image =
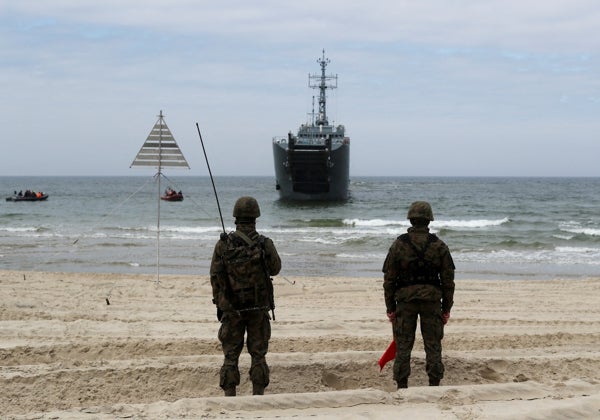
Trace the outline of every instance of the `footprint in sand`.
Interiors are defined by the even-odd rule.
[[[486,366],[478,371],[479,375],[484,379],[492,381],[499,381],[503,378],[502,377],[498,372],[491,368]]]
[[[345,378],[334,372],[324,371],[322,374],[321,383],[327,387],[332,388],[336,390],[340,390],[353,389],[357,387],[357,381],[351,378]]]

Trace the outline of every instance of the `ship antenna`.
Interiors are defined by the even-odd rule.
[[[326,75],[325,70],[330,61],[329,59],[325,57],[325,50],[323,49],[321,58],[317,59],[317,63],[319,63],[321,68],[321,74],[319,75],[314,74],[309,76],[309,87],[319,89],[319,109],[318,118],[316,122],[319,125],[328,125],[328,122],[326,112],[326,89],[333,89],[337,88],[337,75]]]

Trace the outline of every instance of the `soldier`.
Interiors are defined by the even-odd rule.
[[[405,234],[398,237],[390,248],[383,265],[384,279],[383,285],[387,316],[392,323],[396,345],[396,353],[393,370],[394,378],[399,388],[407,388],[410,371],[410,359],[415,337],[418,316],[426,354],[426,370],[430,386],[438,386],[444,374],[441,341],[443,337],[443,329],[449,318],[453,304],[455,267],[449,250],[445,243],[435,235],[429,233],[429,223],[434,220],[431,206],[425,201],[415,201],[409,208],[407,217],[412,225]]]
[[[269,368],[265,359],[271,332],[269,310],[274,308],[272,280],[270,276],[278,274],[281,268],[281,261],[272,240],[257,233],[255,223],[260,214],[259,205],[253,197],[241,197],[236,201],[233,211],[237,231],[227,234],[223,233],[214,250],[210,270],[213,300],[217,307],[217,316],[221,323],[218,335],[224,354],[224,362],[220,372],[220,387],[224,390],[225,396],[235,396],[240,380],[238,360],[244,345],[244,334],[246,333],[247,346],[251,359],[250,377],[253,385],[253,395],[263,395],[265,387],[269,384]]]

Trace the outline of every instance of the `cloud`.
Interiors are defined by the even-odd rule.
[[[200,122],[213,157],[215,174],[272,175],[271,138],[295,130],[311,110],[313,92],[307,88],[307,74],[318,71],[316,60],[324,47],[331,60],[328,71],[339,74],[339,88],[329,93],[329,116],[346,127],[353,143],[352,168],[358,175],[409,175],[433,173],[451,175],[521,175],[598,175],[598,171],[588,156],[598,151],[593,135],[598,132],[599,90],[598,73],[600,10],[594,1],[551,0],[546,2],[498,1],[309,1],[299,2],[260,1],[132,1],[23,0],[3,5],[0,11],[0,44],[3,75],[0,87],[10,100],[0,104],[1,121],[11,139],[7,152],[15,156],[40,149],[29,168],[11,161],[0,169],[0,174],[130,174],[129,165],[161,108],[194,173],[204,173],[194,122]],[[503,145],[518,143],[525,155],[512,156]],[[424,168],[416,150],[434,162]],[[560,165],[566,156],[582,165]],[[561,147],[576,138],[579,148]],[[488,163],[495,156],[502,156],[502,163]],[[407,155],[416,162],[406,163]]]
[[[23,0],[4,6],[11,15],[39,16],[41,22],[48,16],[54,16],[63,23],[107,26],[185,34],[211,34],[235,37],[249,35],[278,42],[303,39],[309,42],[326,38],[333,41],[362,41],[380,43],[400,42],[437,45],[492,46],[514,49],[522,48],[543,51],[564,48],[597,48],[600,41],[594,34],[600,19],[600,11],[594,0],[550,0],[542,2],[527,2],[512,0],[489,0],[484,2],[468,0],[448,1],[394,1],[368,2],[357,0],[283,2],[277,1],[222,1],[218,2],[187,0],[162,1],[148,0],[111,0],[99,1],[55,0],[51,2]]]

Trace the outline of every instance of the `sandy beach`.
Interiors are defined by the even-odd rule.
[[[216,337],[218,326],[207,276],[161,276],[159,283],[154,276],[0,271],[0,354],[1,368],[0,417],[29,419],[198,418],[340,418],[387,419],[394,415],[414,419],[492,419],[600,418],[600,278],[583,280],[520,280],[500,281],[458,280],[452,317],[445,330],[444,351],[446,374],[441,387],[428,387],[421,339],[416,340],[409,388],[397,392],[389,363],[380,373],[377,361],[393,337],[384,312],[381,278],[276,278],[276,319],[272,324],[272,338],[267,359],[271,369],[271,383],[264,396],[253,397],[248,379],[249,359],[245,350],[239,363],[243,381],[235,398],[224,398],[217,382],[222,356]]]

